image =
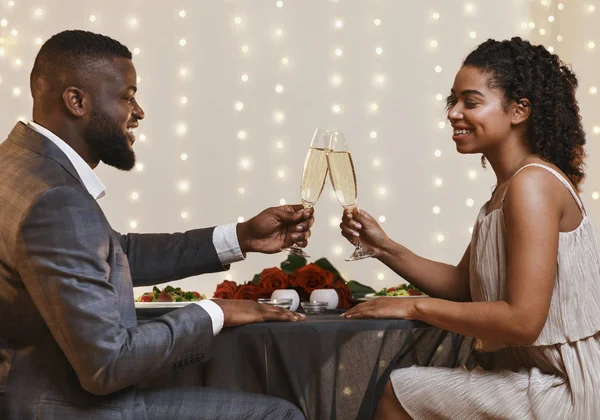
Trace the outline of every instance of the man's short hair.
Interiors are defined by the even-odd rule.
[[[34,99],[55,88],[63,89],[67,86],[62,86],[67,81],[63,78],[67,72],[74,69],[84,75],[90,75],[97,71],[103,60],[119,57],[131,59],[132,55],[128,48],[119,42],[107,36],[81,30],[67,30],[54,35],[43,44],[36,57],[30,77],[30,86],[32,95]]]

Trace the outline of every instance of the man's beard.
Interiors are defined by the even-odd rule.
[[[134,167],[136,159],[134,151],[131,148],[127,135],[119,133],[119,128],[112,120],[109,116],[101,111],[94,110],[92,114],[90,123],[84,133],[86,141],[97,158],[106,164],[122,170],[129,171]]]

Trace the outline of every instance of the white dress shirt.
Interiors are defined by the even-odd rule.
[[[73,165],[75,169],[89,193],[97,200],[105,195],[105,187],[97,175],[78,153],[73,150],[69,145],[49,130],[42,126],[30,120],[28,126],[47,138],[63,151]],[[236,223],[216,227],[213,232],[213,243],[217,252],[221,264],[225,265],[245,259],[239,246],[236,229]],[[206,299],[199,302],[193,302],[204,308],[211,318],[213,330],[213,334],[217,335],[223,327],[224,321],[224,316],[223,312],[219,306],[210,300]]]

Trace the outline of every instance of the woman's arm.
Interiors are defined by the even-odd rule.
[[[504,205],[506,260],[506,299],[492,302],[462,303],[430,298],[414,299],[379,299],[357,306],[346,313],[345,317],[395,317],[420,320],[445,329],[465,335],[488,340],[499,341],[507,345],[532,343],[538,337],[547,319],[556,275],[560,221],[562,213],[560,193],[565,192],[555,187],[557,182],[553,175],[542,169],[528,168],[512,179]]]
[[[455,266],[426,259],[415,254],[405,247],[395,242],[388,237],[373,217],[363,210],[357,213],[345,213],[341,225],[342,235],[355,245],[359,237],[361,245],[374,252],[376,257],[398,274],[411,283],[431,296],[454,301],[471,301],[469,286],[469,273],[470,245],[466,250],[459,264]]]

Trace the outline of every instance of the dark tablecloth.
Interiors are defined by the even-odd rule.
[[[400,320],[349,320],[340,318],[338,314],[310,315],[306,321],[291,323],[264,323],[224,329],[215,339],[212,360],[174,373],[170,380],[161,382],[160,386],[199,385],[258,393],[284,398],[299,406],[308,419],[369,419],[391,371],[396,368],[414,365],[456,367],[466,363],[471,353],[473,340],[420,322]]]

